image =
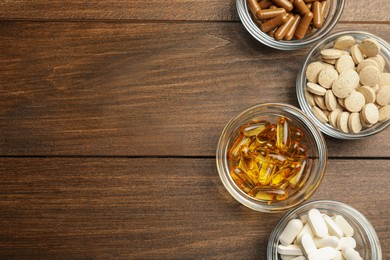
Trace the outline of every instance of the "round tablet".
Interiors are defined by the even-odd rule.
[[[328,90],[325,94],[325,101],[326,109],[330,111],[337,109],[337,104],[338,106],[337,100],[332,91],[330,90]]]
[[[348,121],[350,113],[345,111],[339,114],[337,120],[337,125],[340,130],[345,133],[348,133],[349,131],[348,125]]]
[[[375,62],[376,63],[378,68],[381,71],[379,72],[383,72],[385,65],[386,64],[383,64],[381,59],[378,56],[377,54],[377,56],[368,58],[367,60],[371,60]]]
[[[381,122],[386,121],[390,119],[390,105],[388,105],[381,107],[379,110],[379,120],[377,121]]]
[[[380,50],[380,46],[378,42],[375,39],[371,38],[366,38],[368,39],[364,39],[360,44],[359,47],[363,54],[367,57],[373,57],[379,54]]]
[[[355,64],[359,64],[360,62],[364,60],[364,57],[361,51],[360,50],[359,46],[356,43],[355,45],[351,47],[351,55],[355,63]]]
[[[319,108],[315,106],[313,108],[312,106],[312,111],[315,116],[323,123],[325,123],[329,120],[328,119],[324,112]]]
[[[386,85],[390,85],[390,73],[383,73],[382,72],[381,77],[379,81],[379,85],[382,86]]]
[[[333,68],[325,68],[319,73],[318,78],[318,83],[323,87],[328,89],[331,88],[332,84],[338,77],[338,72]]]
[[[334,48],[342,50],[349,48],[355,44],[355,40],[353,36],[345,35],[347,36],[342,36],[336,39],[334,43]]]
[[[325,95],[326,89],[317,84],[313,83],[309,83],[311,82],[307,83],[307,90],[312,93],[316,95],[322,96]]]
[[[377,67],[371,66],[367,66],[362,69],[361,70],[359,74],[360,78],[360,82],[364,85],[371,86],[373,86],[379,82],[381,76],[381,72],[380,71]]]
[[[313,94],[306,90],[305,93],[305,97],[307,101],[310,106],[314,106],[315,104],[314,98]]]
[[[356,90],[362,94],[364,96],[366,104],[367,103],[374,103],[376,100],[376,94],[373,88],[372,88],[368,86],[360,86],[362,87],[358,87]]]
[[[309,64],[306,70],[306,78],[307,78],[309,82],[316,83],[318,82],[318,75],[320,72],[324,67],[323,63],[318,61],[317,61]]]
[[[364,95],[359,92],[354,90],[344,101],[345,107],[348,111],[353,112],[357,112],[361,111],[366,102],[365,101]]]
[[[388,105],[390,104],[390,85],[388,86],[381,86],[378,90],[376,94],[376,101],[379,105],[383,106]]]
[[[369,59],[364,59],[366,60],[361,61],[357,67],[357,69],[356,69],[358,73],[365,67],[368,66],[373,66],[378,67],[379,70],[378,64],[374,61]]]
[[[359,113],[351,113],[348,119],[348,126],[349,130],[353,133],[359,133],[361,131],[362,127],[361,120],[360,122],[360,117]]]
[[[355,67],[355,63],[350,55],[343,55],[336,61],[335,66],[335,67],[340,74],[346,70],[350,69],[354,69]]]
[[[377,107],[373,103],[369,103],[365,105],[364,104],[362,111],[361,111],[364,121],[369,124],[374,124],[378,122],[379,118],[379,112]]]
[[[341,57],[342,53],[340,50],[336,49],[325,49],[321,51],[321,57],[326,60],[330,60],[337,59]]]
[[[328,114],[328,119],[331,126],[335,128],[339,128],[337,126],[337,121],[338,115],[343,111],[340,109],[336,109],[332,111],[331,111],[329,115]]]
[[[316,95],[314,96],[314,100],[317,106],[323,110],[327,110],[327,108],[325,104],[325,101],[324,96],[320,96]]]

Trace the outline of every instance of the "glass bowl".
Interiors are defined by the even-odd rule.
[[[381,46],[381,50],[380,54],[384,57],[386,63],[385,67],[385,71],[390,72],[390,45],[384,40],[377,36],[367,32],[359,31],[343,31],[328,36],[316,44],[308,53],[298,74],[296,82],[296,89],[298,101],[302,110],[311,118],[320,129],[325,134],[335,138],[348,140],[359,139],[375,134],[382,131],[390,125],[390,120],[375,124],[374,126],[365,129],[358,133],[345,133],[340,130],[333,127],[328,123],[323,123],[314,115],[308,102],[305,96],[307,81],[305,74],[308,65],[312,62],[320,60],[320,52],[324,49],[331,48],[333,43],[338,37],[346,35],[351,35],[357,40],[361,40],[370,37],[376,39]]]
[[[279,237],[290,220],[297,218],[307,213],[311,209],[316,208],[322,213],[324,213],[330,216],[335,215],[339,215],[343,216],[355,231],[353,237],[356,241],[357,246],[355,248],[363,259],[378,260],[382,260],[382,254],[379,240],[374,228],[366,218],[358,211],[349,205],[339,202],[328,200],[320,200],[316,201],[312,201],[304,204],[288,212],[279,222],[271,234],[269,240],[267,250],[267,260],[276,260],[280,259],[277,252],[277,247],[279,243]]]
[[[319,186],[324,175],[327,159],[327,150],[325,141],[323,136],[319,130],[311,120],[302,111],[295,107],[290,105],[278,103],[264,103],[250,108],[244,111],[230,120],[222,131],[217,147],[216,158],[217,169],[222,182],[225,187],[228,191],[237,201],[253,210],[270,213],[283,211],[294,207],[310,198]],[[281,117],[286,117],[290,125],[299,128],[302,132],[304,136],[303,143],[308,149],[308,178],[306,182],[290,196],[284,200],[273,202],[270,204],[263,200],[256,199],[243,191],[239,188],[230,175],[228,153],[238,136],[237,130],[243,125],[253,120],[266,120],[271,122],[275,122]]]
[[[281,50],[294,50],[302,48],[307,46],[319,40],[329,33],[335,26],[339,19],[343,11],[345,3],[345,0],[329,0],[329,8],[327,17],[324,21],[322,28],[319,29],[307,36],[300,40],[281,41],[277,41],[266,33],[262,32],[253,20],[251,13],[246,0],[236,0],[236,4],[239,17],[244,26],[247,30],[255,39],[264,44],[270,47]]]

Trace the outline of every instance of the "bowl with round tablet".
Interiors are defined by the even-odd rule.
[[[354,208],[344,203],[330,200],[319,200],[306,203],[288,212],[278,223],[270,235],[267,250],[267,259],[271,260],[288,259],[308,259],[305,257],[316,259],[367,259],[378,260],[382,259],[382,253],[380,243],[378,237],[374,228],[364,215]]]
[[[260,42],[270,47],[281,50],[296,50],[307,46],[319,40],[328,34],[334,27],[337,23],[344,9],[345,0],[308,1],[300,0],[296,0],[292,2],[288,0],[253,0],[236,0],[236,4],[239,17],[244,26],[253,37]]]
[[[385,40],[371,33],[359,31],[343,31],[328,36],[316,44],[309,52],[297,76],[296,89],[298,99],[301,109],[312,119],[322,132],[330,136],[341,139],[360,139],[381,132],[390,125],[390,45]]]
[[[222,182],[229,193],[239,202],[245,206],[258,211],[270,213],[290,209],[302,203],[312,196],[319,186],[324,175],[327,161],[327,151],[325,141],[320,131],[302,111],[293,106],[280,103],[264,103],[247,109],[231,119],[222,131],[217,147],[216,157],[217,169]]]

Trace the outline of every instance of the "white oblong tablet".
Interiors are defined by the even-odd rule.
[[[322,238],[328,235],[328,229],[324,220],[319,210],[315,209],[311,209],[308,213],[308,221],[310,224],[311,228],[312,228],[314,233],[317,237]]]
[[[290,260],[305,260],[307,259],[303,256],[299,256],[297,257],[296,257]]]
[[[344,237],[339,240],[339,243],[337,247],[338,250],[343,250],[347,248],[356,248],[356,240],[354,238],[350,237]]]
[[[294,240],[301,230],[303,226],[303,224],[301,220],[299,219],[292,219],[287,225],[282,233],[279,238],[280,243],[285,246],[292,244]]]
[[[337,236],[338,238],[342,238],[344,234],[342,230],[336,224],[328,215],[324,215],[323,218],[328,228],[329,233],[334,236]]]
[[[296,239],[299,243],[300,242],[302,237],[304,234],[308,234],[312,237],[314,237],[315,236],[309,223],[306,223],[303,227],[299,234],[298,234]]]
[[[317,250],[317,251],[309,255],[308,254],[308,259],[311,260],[319,260],[332,259],[337,256],[337,250],[331,247],[324,247]]]
[[[326,236],[328,237],[320,238],[314,238],[313,240],[317,248],[327,247],[327,246],[331,247],[336,248],[339,246],[339,238],[338,238],[335,236]]]
[[[346,248],[346,249],[342,251],[342,253],[346,260],[363,260],[359,253],[360,252],[358,252],[352,248]]]
[[[296,256],[303,255],[303,253],[300,247],[296,245],[292,245],[284,246],[279,244],[278,247],[278,253],[282,255],[292,255]]]
[[[300,242],[305,253],[307,255],[311,254],[316,253],[317,249],[316,245],[315,245],[313,240],[311,236],[308,234],[304,234],[302,237]]]
[[[294,255],[280,255],[280,258],[283,260],[291,260],[297,257]]]
[[[334,217],[334,221],[338,227],[342,230],[346,237],[347,236],[352,237],[354,233],[354,229],[352,227],[341,215],[338,215]]]

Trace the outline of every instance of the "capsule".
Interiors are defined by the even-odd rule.
[[[259,134],[265,130],[268,125],[269,127],[270,123],[267,121],[262,121],[252,125],[246,126],[246,127],[242,129],[244,136],[249,137],[255,136]]]
[[[278,41],[283,39],[293,24],[294,20],[294,16],[293,15],[289,15],[288,19],[285,24],[284,24],[278,28],[274,35],[275,40],[279,40]]]
[[[306,160],[304,160],[301,167],[297,170],[296,174],[289,180],[291,187],[294,188],[298,185],[305,172],[306,168]]]
[[[306,4],[315,2],[316,1],[318,0],[304,0],[304,1]]]
[[[274,29],[268,32],[268,34],[270,37],[274,38],[274,35],[278,28],[274,28]]]
[[[262,24],[260,29],[264,32],[268,32],[283,24],[287,21],[287,14],[283,14],[278,16],[274,18],[273,18]]]
[[[270,185],[272,186],[279,187],[284,180],[290,175],[291,169],[287,168],[282,170],[281,170],[275,173],[272,177],[272,179]]]
[[[321,10],[323,18],[325,18],[327,15],[328,10],[329,6],[329,1],[327,0],[323,1],[321,3]]]
[[[288,127],[288,123],[286,119],[287,118],[282,117],[281,119],[280,117],[278,124],[277,123],[276,136],[276,146],[280,149],[284,150],[286,148],[287,144],[289,128]]]
[[[313,27],[317,29],[320,29],[322,27],[323,21],[323,17],[321,9],[321,3],[319,1],[315,1],[313,4],[313,10],[312,8],[313,16]]]
[[[250,138],[242,136],[240,136],[233,145],[229,152],[229,159],[233,160],[238,160],[239,155],[239,151],[242,145],[248,145],[251,140]]]
[[[303,16],[310,12],[310,10],[307,6],[303,0],[294,0],[294,5],[297,9],[299,13]]]
[[[297,29],[294,35],[297,39],[303,39],[308,29],[313,18],[313,13],[311,12],[307,13],[306,13],[298,25]]]
[[[278,16],[284,14],[286,14],[286,10],[283,8],[276,8],[272,9],[268,9],[262,10],[256,13],[258,19],[270,19]]]
[[[293,4],[290,1],[286,0],[273,0],[273,3],[280,7],[284,8],[287,12],[291,12],[293,8]]]
[[[258,16],[257,15],[261,10],[261,8],[258,2],[256,1],[258,0],[247,0],[247,4],[248,4],[251,11],[254,16]]]
[[[287,32],[284,38],[284,40],[291,40],[294,36],[296,30],[301,19],[301,16],[297,14],[294,17],[294,19],[291,26]]]
[[[274,166],[271,164],[267,163],[263,163],[260,170],[258,177],[258,182],[262,185],[268,185],[271,181],[272,171],[274,170]]]
[[[270,7],[273,3],[269,0],[261,0],[259,3],[261,9],[266,9]]]

